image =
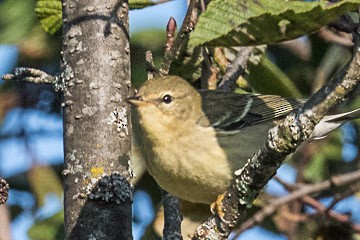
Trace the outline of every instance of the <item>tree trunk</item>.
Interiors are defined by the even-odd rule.
[[[130,160],[131,132],[130,125],[130,109],[124,100],[129,94],[130,88],[130,62],[128,20],[128,6],[127,1],[112,0],[101,1],[97,0],[63,0],[63,44],[61,78],[64,82],[64,147],[65,163],[63,172],[65,187],[64,191],[65,219],[65,229],[66,239],[132,239],[131,228],[131,214],[132,188],[127,180],[131,177]]]

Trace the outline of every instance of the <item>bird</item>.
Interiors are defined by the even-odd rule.
[[[150,79],[138,88],[135,94],[125,99],[135,108],[136,116],[132,123],[138,130],[138,135],[148,170],[158,184],[165,190],[173,195],[189,202],[211,204],[225,191],[235,177],[234,172],[244,166],[247,161],[265,142],[268,130],[288,114],[303,105],[304,101],[292,98],[285,98],[275,95],[247,94],[241,94],[216,90],[197,90],[190,83],[178,76],[163,76]],[[317,139],[321,138],[348,120],[360,118],[360,109],[349,112],[335,115],[328,115],[315,127],[311,139]]]

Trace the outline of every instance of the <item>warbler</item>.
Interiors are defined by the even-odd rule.
[[[231,184],[235,171],[243,167],[248,159],[255,153],[266,140],[268,130],[279,120],[302,105],[303,101],[294,99],[287,99],[273,95],[239,94],[232,92],[197,90],[185,80],[176,76],[166,76],[151,79],[145,82],[138,90],[136,94],[126,99],[135,107],[138,117],[139,132],[148,170],[161,187],[173,195],[190,202],[210,204],[216,200],[217,196],[226,191],[227,187]],[[349,119],[358,118],[360,114],[359,109],[348,113],[327,116],[314,129],[312,138],[320,138],[339,126]]]

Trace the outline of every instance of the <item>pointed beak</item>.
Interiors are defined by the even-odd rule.
[[[135,95],[131,96],[127,98],[126,99],[127,102],[135,106],[137,106],[141,104],[142,103],[143,103],[142,97],[140,96]]]

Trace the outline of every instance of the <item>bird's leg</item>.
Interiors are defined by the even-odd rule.
[[[226,223],[230,223],[224,218],[225,216],[224,208],[222,204],[222,200],[223,200],[225,195],[223,194],[219,195],[218,196],[215,202],[214,202],[210,205],[210,209],[212,213],[213,214],[218,216],[222,222]]]

